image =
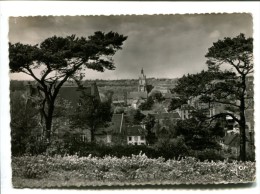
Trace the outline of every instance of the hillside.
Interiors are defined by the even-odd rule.
[[[85,80],[83,81],[83,85],[88,85],[92,83],[96,82],[97,85],[100,93],[104,93],[107,91],[113,91],[114,95],[113,94],[113,99],[117,100],[119,99],[123,99],[124,92],[128,92],[137,91],[138,87],[138,79],[130,79],[110,80],[102,80],[98,79],[96,80]],[[172,88],[176,85],[177,81],[177,78],[172,79],[164,78],[147,78],[147,82],[149,85],[156,86],[162,86],[170,88]],[[24,90],[28,83],[37,83],[34,81],[25,81],[11,80],[10,83],[10,89],[11,91],[18,90]],[[74,83],[67,82],[65,85],[74,85]]]

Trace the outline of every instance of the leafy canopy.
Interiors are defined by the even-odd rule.
[[[229,64],[233,68],[235,68],[235,70],[238,74],[242,75],[246,75],[253,72],[253,38],[246,38],[244,34],[241,33],[241,34],[234,38],[227,37],[222,40],[218,40],[217,42],[213,43],[213,46],[208,49],[208,53],[204,56],[208,58],[207,62],[209,70],[215,71],[219,71],[220,65],[225,64]]]
[[[208,125],[205,123],[203,123],[194,118],[189,118],[191,119],[181,120],[177,122],[176,131],[176,135],[184,137],[184,140],[187,146],[194,150],[202,150],[208,148],[216,149],[219,148],[218,140],[222,137],[224,136],[224,130],[220,123],[221,122],[217,122],[212,126]]]
[[[59,37],[55,36],[48,38],[38,45],[32,45],[18,43],[14,44],[9,43],[9,54],[10,62],[9,64],[11,73],[15,73],[22,72],[30,76],[37,81],[37,87],[42,98],[40,111],[45,123],[44,128],[46,139],[49,143],[51,136],[53,115],[55,108],[55,102],[61,87],[66,81],[71,80],[80,81],[85,76],[84,71],[86,68],[102,72],[106,69],[111,70],[115,68],[112,57],[116,52],[118,50],[122,48],[123,43],[127,38],[127,37],[114,32],[104,33],[99,31],[94,33],[94,35],[88,37],[88,39],[84,37],[77,37],[73,35],[65,37]],[[40,75],[36,72],[40,71]]]
[[[84,37],[77,37],[73,35],[65,37],[59,37],[55,36],[48,38],[38,45],[31,45],[18,43],[14,44],[9,43],[10,70],[12,73],[23,72],[33,77],[36,81],[40,82],[45,80],[46,82],[56,80],[65,77],[71,78],[75,73],[87,68],[103,72],[106,69],[113,70],[114,68],[112,57],[116,52],[117,50],[122,48],[123,41],[124,41],[128,38],[115,32],[104,33],[99,31],[93,35],[88,37],[88,39]],[[35,74],[34,70],[41,68],[41,76],[39,77]]]
[[[74,112],[71,116],[70,120],[71,122],[71,126],[75,128],[79,127],[80,128],[89,128],[92,130],[96,130],[96,127],[103,127],[107,122],[111,121],[112,114],[111,109],[111,104],[108,102],[101,102],[93,97],[91,96],[83,95],[80,99],[80,106],[77,107]]]

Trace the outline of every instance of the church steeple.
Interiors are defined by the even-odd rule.
[[[141,92],[145,92],[146,90],[146,84],[147,86],[146,80],[146,76],[144,75],[144,71],[142,67],[141,71],[141,75],[139,77],[139,82],[138,91]]]

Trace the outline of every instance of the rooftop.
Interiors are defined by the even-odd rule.
[[[111,123],[107,130],[113,133],[121,133],[125,130],[124,121],[124,115],[123,113],[121,114],[113,114],[111,121]]]
[[[239,144],[239,135],[237,134],[228,134],[230,135],[226,135],[224,138],[224,144],[231,146],[238,146]]]
[[[147,92],[130,92],[128,96],[129,99],[137,99],[141,98],[142,99],[146,99],[147,97]]]
[[[140,136],[145,135],[145,129],[144,129],[139,125],[136,125],[132,126],[128,126],[127,129],[127,135],[130,136]]]

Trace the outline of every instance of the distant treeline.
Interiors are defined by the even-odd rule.
[[[96,82],[99,87],[110,86],[138,86],[138,79],[127,79],[109,80],[102,80],[98,79],[96,80],[84,80],[84,83],[87,84],[91,83]],[[176,84],[177,80],[177,78],[172,79],[166,78],[147,78],[147,84],[155,86],[158,85],[174,86]]]
[[[137,88],[138,86],[138,79],[127,79],[109,80],[105,80],[97,79],[95,80],[85,80],[84,79],[83,84],[86,85],[96,82],[97,86],[100,87],[109,87],[109,88],[114,86],[117,87],[126,87],[123,89],[132,88]],[[177,78],[170,79],[168,78],[147,78],[147,83],[150,85],[156,86],[157,85],[164,85],[170,87],[174,87],[177,81]],[[11,80],[10,83],[10,89],[11,91],[18,90],[24,90],[25,88],[29,83],[34,84],[37,82],[33,81],[27,81]],[[66,85],[71,83],[67,82]]]

